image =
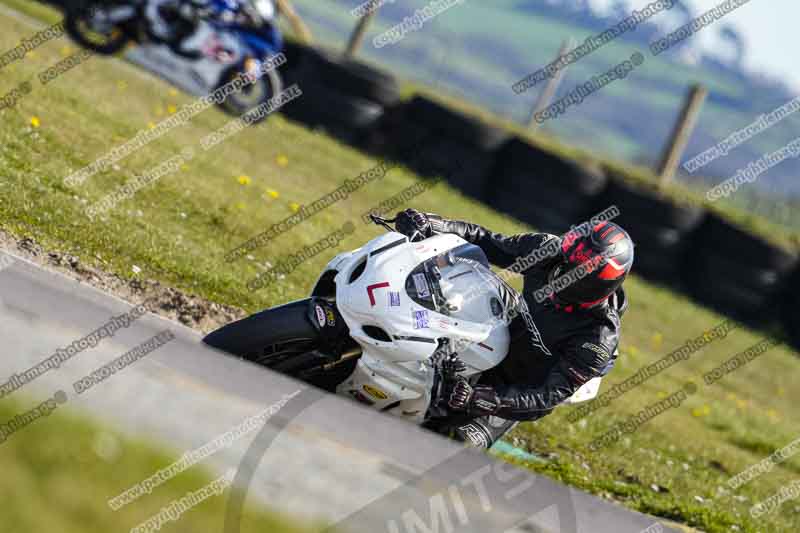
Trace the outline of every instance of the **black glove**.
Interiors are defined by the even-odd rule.
[[[465,412],[472,416],[486,416],[495,414],[500,406],[500,400],[492,387],[484,386],[477,386],[473,387],[465,378],[459,377],[454,383],[449,391],[448,405],[452,410],[457,411]]]
[[[395,222],[395,226],[397,231],[407,236],[413,240],[418,233],[423,238],[431,237],[432,229],[430,221],[427,215],[416,210],[410,208],[397,214]]]

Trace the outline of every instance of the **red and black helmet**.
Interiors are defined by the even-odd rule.
[[[575,228],[564,235],[561,245],[561,260],[550,273],[548,283],[554,288],[553,301],[564,306],[578,306],[585,309],[600,305],[619,288],[630,271],[634,260],[634,244],[628,233],[617,224],[603,221],[590,228],[586,226]]]

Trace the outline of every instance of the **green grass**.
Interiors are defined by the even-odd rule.
[[[315,135],[277,115],[193,160],[188,167],[146,188],[95,223],[81,213],[87,205],[124,183],[127,175],[148,170],[227,122],[230,118],[212,109],[119,163],[119,170],[110,169],[72,190],[61,179],[166,116],[170,108],[190,102],[190,98],[114,62],[96,57],[43,88],[39,86],[14,109],[0,111],[0,227],[18,236],[33,236],[43,247],[73,253],[84,262],[131,279],[134,265],[142,269],[139,277],[153,278],[208,299],[253,311],[307,295],[315,276],[334,253],[332,249],[306,262],[280,282],[255,293],[246,290],[246,282],[262,270],[257,264],[277,261],[330,233],[348,220],[356,221],[357,231],[338,245],[337,251],[352,249],[383,230],[358,222],[362,212],[411,185],[418,177],[403,169],[393,170],[384,178],[361,189],[239,261],[227,264],[222,258],[227,251],[292,213],[291,203],[309,203],[375,165],[376,161],[323,135]],[[513,435],[537,453],[554,453],[550,465],[532,468],[595,493],[618,499],[629,507],[684,522],[710,532],[730,531],[729,524],[738,523],[742,531],[797,531],[800,502],[788,502],[758,523],[749,518],[748,507],[772,494],[797,474],[800,463],[796,457],[726,497],[715,492],[730,477],[798,436],[800,391],[794,386],[800,365],[796,352],[780,346],[712,387],[702,387],[684,406],[661,415],[609,450],[592,453],[585,446],[627,415],[669,393],[758,340],[763,333],[742,329],[711,345],[578,424],[567,423],[567,407],[536,423],[522,425]],[[621,360],[605,387],[619,381],[724,319],[685,298],[634,276],[627,284],[632,307],[624,319]],[[486,206],[463,197],[441,183],[411,202],[417,208],[480,222],[494,230],[506,233],[531,230]],[[3,93],[61,59],[65,41],[50,43],[4,72],[0,88]],[[3,16],[0,20],[0,49],[7,49],[30,31]],[[654,483],[668,490],[656,492],[650,488]]]
[[[107,533],[111,531],[127,531],[145,521],[175,500],[204,487],[220,476],[194,466],[141,498],[113,512],[106,501],[179,458],[145,443],[132,440],[85,419],[59,409],[46,418],[41,418],[10,436],[0,447],[0,468],[3,473],[0,495],[5,505],[2,530],[17,533],[59,532],[64,533]],[[206,531],[221,531],[230,489],[219,495],[212,496],[185,512],[175,521],[164,526],[162,530],[170,533]],[[250,507],[245,509],[241,523],[243,532],[302,533],[312,531],[278,515]],[[33,406],[5,400],[0,405],[0,419],[3,423]]]

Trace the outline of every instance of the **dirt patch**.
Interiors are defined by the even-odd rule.
[[[158,281],[138,279],[127,280],[85,264],[76,256],[56,250],[45,250],[33,239],[29,237],[17,238],[0,229],[0,248],[41,266],[46,269],[55,271],[114,295],[134,305],[145,303],[150,311],[171,320],[177,321],[195,330],[206,333],[232,321],[242,318],[248,314],[242,309],[232,306],[218,304],[164,285]]]

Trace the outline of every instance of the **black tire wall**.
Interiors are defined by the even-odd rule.
[[[687,252],[691,247],[691,234],[701,223],[705,214],[701,207],[674,204],[652,192],[633,188],[620,178],[613,176],[602,196],[598,208],[615,205],[621,213],[613,220],[628,231],[635,243],[634,272],[653,280],[675,285],[682,281],[682,270]]]
[[[562,235],[573,225],[581,223],[604,208],[598,209],[600,196],[607,186],[607,176],[598,168],[590,168],[550,154],[515,137],[504,144],[497,154],[491,189],[487,197],[488,202],[501,210],[543,231]]]

